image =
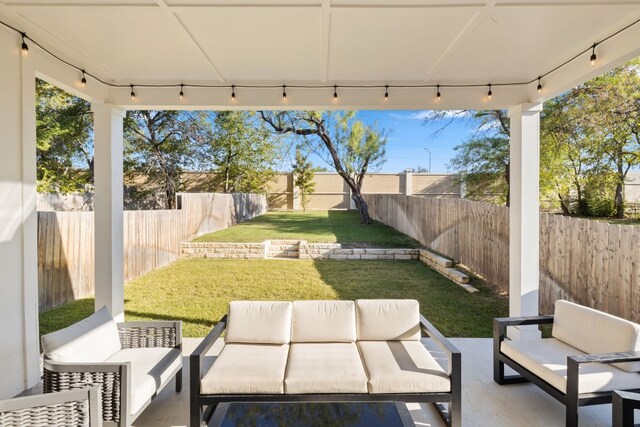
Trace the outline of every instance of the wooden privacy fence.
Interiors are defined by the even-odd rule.
[[[123,219],[124,245],[124,268],[125,280],[129,280],[172,262],[180,257],[180,245],[182,241],[190,240],[200,235],[222,229],[266,212],[267,206],[266,198],[262,195],[242,194],[185,193],[179,195],[179,210],[125,211]],[[42,311],[76,299],[92,296],[94,292],[94,212],[38,212],[38,267],[39,309]]]
[[[635,321],[640,322],[640,226],[618,225],[541,213],[540,218],[540,313],[552,314],[556,299],[567,299]],[[508,208],[456,199],[442,199],[392,195],[365,195],[372,217],[416,239],[426,246],[458,261],[505,291],[509,290],[509,229]]]

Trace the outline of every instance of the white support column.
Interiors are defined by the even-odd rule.
[[[405,172],[405,195],[410,196],[413,194],[413,169],[406,169]]]
[[[511,135],[510,140],[510,206],[509,213],[510,227],[509,270],[510,316],[525,316],[538,315],[539,273],[539,209],[540,115],[542,104],[523,104],[512,107],[509,111]],[[511,328],[508,333],[511,338],[515,339],[540,337],[540,331],[535,327]]]
[[[125,112],[108,104],[92,103],[92,109],[94,116],[94,152],[95,208],[95,306],[96,310],[106,305],[118,322],[124,320],[123,213],[123,120]]]
[[[32,56],[22,56],[20,49],[20,37],[12,32],[0,27],[0,111],[0,201],[0,312],[0,321],[4,326],[0,332],[0,399],[9,398],[39,383],[39,362],[37,259],[36,166],[35,115],[35,73]]]

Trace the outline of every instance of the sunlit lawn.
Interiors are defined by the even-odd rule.
[[[395,247],[412,248],[420,246],[418,242],[406,235],[377,221],[369,225],[360,224],[358,211],[312,211],[306,212],[274,211],[226,229],[199,237],[194,241],[203,242],[260,242],[271,239],[295,239],[306,240],[310,242],[334,242],[360,244],[372,247]]]
[[[481,291],[472,295],[418,261],[356,261],[318,260],[314,261],[262,260],[202,260],[181,260],[131,281],[125,288],[125,320],[181,319],[184,323],[184,337],[203,337],[227,310],[228,302],[232,300],[275,300],[385,298],[413,298],[419,300],[422,313],[436,325],[446,336],[491,337],[493,317],[508,315],[508,299],[498,296],[488,287],[473,278],[471,283]],[[40,314],[40,332],[44,334],[62,328],[93,313],[93,298],[73,302]]]

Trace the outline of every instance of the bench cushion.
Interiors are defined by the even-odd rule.
[[[88,317],[68,327],[40,337],[43,351],[49,359],[59,362],[102,362],[122,348],[116,323],[113,319],[107,307],[105,306]]]
[[[285,393],[290,394],[321,393],[367,393],[367,377],[357,348],[355,343],[291,343],[288,364],[285,379]]]
[[[354,301],[293,301],[292,325],[291,342],[355,342],[356,338],[355,309]]]
[[[436,392],[449,392],[451,388],[449,378],[443,369],[425,348],[420,341],[359,341],[358,345],[367,371],[369,376],[368,387],[370,393],[413,393]]]
[[[553,338],[535,340],[505,341],[501,343],[501,352],[509,357],[560,391],[566,394],[567,356],[585,354],[579,350]],[[601,391],[610,391],[615,389],[626,390],[638,388],[640,384],[640,374],[627,372],[610,365],[597,363],[589,363],[580,365],[579,393],[587,393]]]
[[[269,301],[232,301],[229,305],[228,323],[225,338],[226,343],[284,344],[288,344],[291,336],[291,302]]]
[[[180,349],[172,348],[132,348],[120,350],[108,358],[105,362],[130,362],[131,372],[131,401],[130,414],[135,414],[143,408],[151,399],[156,393],[159,387],[171,379],[171,374],[181,367],[181,353]]]
[[[289,348],[290,345],[226,344],[210,369],[201,380],[201,393],[206,394],[282,394],[284,390],[283,384]]]
[[[556,302],[552,336],[557,339],[588,354],[636,351],[640,351],[640,325],[600,311],[566,301],[561,300]],[[613,365],[628,372],[640,372],[640,362],[628,362]]]
[[[356,307],[357,331],[357,339],[365,341],[413,340],[415,341],[419,340],[421,335],[420,328],[420,318],[419,305],[418,301],[409,299],[401,299],[397,300],[387,299],[376,300],[356,300]]]

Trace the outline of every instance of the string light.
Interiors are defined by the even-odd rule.
[[[337,90],[337,85],[334,85],[334,91],[333,95],[334,101],[337,101],[338,97]]]
[[[180,84],[180,89],[181,89],[179,94],[179,98],[181,101],[184,97],[184,93],[183,88],[184,90],[184,84]]]
[[[235,101],[236,97],[235,90],[235,85],[232,85],[231,87],[232,91],[231,96],[232,101]]]
[[[36,41],[28,37],[26,33],[0,20],[0,25],[14,31],[21,36],[21,50],[24,56],[29,54],[28,40],[37,46],[42,51],[58,61],[82,73],[81,84],[86,87],[87,75],[105,86],[115,88],[131,87],[131,97],[135,100],[134,84],[127,85],[110,82],[82,69],[71,62],[61,57]],[[597,63],[596,47],[640,23],[640,18],[595,42],[590,46],[536,78],[528,81],[516,81],[494,84],[498,86],[527,86],[538,80],[537,88],[540,93],[542,89],[541,79],[563,68],[578,59],[591,50],[590,61],[592,66]],[[436,88],[437,92],[436,97],[439,101],[441,97],[440,90],[441,84],[387,85],[361,85],[355,84],[341,86],[348,88],[377,89],[384,87],[385,91],[385,101],[389,100],[388,88],[406,88],[417,89]],[[203,88],[232,88],[232,99],[235,99],[235,85],[213,84],[181,84],[139,84],[138,87],[160,88],[179,87],[182,94],[184,86]],[[477,88],[485,86],[489,87],[487,95],[490,100],[492,96],[491,84],[447,84],[442,87],[463,88]],[[308,89],[317,89],[330,88],[330,85],[293,85],[290,87]],[[277,88],[279,85],[262,84],[264,85],[241,85],[242,88]],[[282,85],[283,91],[283,99],[286,103],[286,85]],[[334,99],[337,99],[337,85],[333,85],[334,89]]]
[[[24,56],[28,55],[29,49],[29,48],[25,40],[27,36],[25,32],[21,33],[22,39],[21,49]]]

